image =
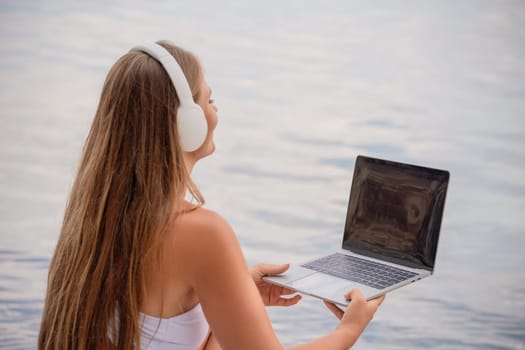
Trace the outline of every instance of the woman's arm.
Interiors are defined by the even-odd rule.
[[[323,349],[348,349],[355,343],[370,321],[385,297],[384,295],[372,300],[367,301],[358,289],[353,289],[344,296],[351,301],[345,312],[334,304],[327,302],[324,304],[341,320],[335,331],[325,336],[316,339],[309,343],[292,347],[289,349],[298,350]]]
[[[176,249],[186,263],[184,271],[185,277],[197,294],[210,326],[213,335],[210,340],[208,350],[219,344],[224,350],[237,349],[283,349],[274,332],[260,295],[247,267],[238,242],[230,226],[218,215],[210,211],[200,208],[191,215],[184,215],[181,221],[183,234],[178,236],[176,244],[183,245],[185,249]],[[341,323],[334,332],[303,345],[295,347],[295,349],[346,349],[355,342],[379,305],[380,301],[366,302],[358,292],[353,292],[351,296],[353,300],[346,313],[341,313]]]
[[[274,332],[262,300],[249,272],[238,242],[231,228],[225,220],[215,213],[205,209],[200,208],[189,214],[181,217],[178,226],[183,237],[179,236],[177,244],[183,244],[185,249],[176,249],[181,255],[179,261],[186,262],[184,271],[185,277],[197,295],[204,311],[212,332],[223,349],[251,349],[256,350],[283,349]]]
[[[359,321],[355,320],[356,324],[352,325],[353,313],[367,315],[371,318],[384,299],[384,296],[380,298],[371,301],[367,303],[364,299],[359,291],[355,290],[348,294],[348,296],[352,295],[353,299],[353,308],[347,310],[347,316],[350,324],[346,325],[344,323],[338,327],[335,332],[329,334],[316,339],[308,343],[290,347],[289,350],[327,349],[348,349],[355,343],[369,321],[363,320]],[[212,332],[201,350],[222,350]],[[325,302],[326,306],[341,320],[346,314],[332,303]],[[370,308],[372,310],[357,311],[353,310],[358,307]],[[346,330],[346,335],[344,327],[349,327]],[[342,347],[341,344],[347,344]]]

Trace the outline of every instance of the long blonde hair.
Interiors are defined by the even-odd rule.
[[[157,61],[142,52],[128,52],[115,63],[108,74],[101,95],[99,105],[83,150],[83,155],[67,204],[59,239],[50,265],[47,290],[37,348],[48,350],[87,350],[113,347],[119,349],[138,349],[140,345],[139,308],[144,296],[146,271],[151,263],[160,263],[160,243],[167,226],[182,209],[181,205],[188,190],[201,206],[204,200],[187,172],[178,140],[176,113],[179,103],[175,90],[167,74]],[[202,68],[194,55],[167,42],[159,42],[175,57],[186,76],[195,100],[199,98]],[[112,341],[108,340],[108,332],[112,329]]]

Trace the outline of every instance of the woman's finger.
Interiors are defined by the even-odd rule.
[[[344,311],[340,309],[334,304],[330,302],[324,301],[323,301],[326,306],[339,320],[342,319],[343,315],[344,315]]]
[[[284,272],[289,268],[289,264],[280,265],[266,264],[259,264],[254,267],[254,268],[257,272],[264,276],[271,275],[276,275],[280,274]]]
[[[354,288],[348,292],[344,295],[347,300],[357,299],[362,300],[360,299],[364,299],[364,297],[362,293],[359,289],[355,288]]]
[[[385,298],[385,295],[382,295],[376,298],[372,299],[369,301],[368,302],[376,305],[376,307],[379,307],[381,305]]]
[[[299,294],[291,298],[280,298],[277,303],[280,306],[286,307],[288,306],[292,306],[298,303],[302,298]]]
[[[294,290],[282,287],[280,294],[283,295],[288,295],[296,293],[296,291]]]

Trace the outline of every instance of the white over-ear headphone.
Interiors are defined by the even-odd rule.
[[[130,51],[141,51],[146,53],[161,63],[164,69],[168,74],[172,82],[178,96],[180,105],[177,112],[177,125],[182,149],[187,152],[191,152],[197,150],[205,141],[207,134],[207,124],[204,112],[199,105],[194,102],[189,85],[181,68],[175,59],[165,48],[158,44],[154,43],[147,43],[133,47]]]

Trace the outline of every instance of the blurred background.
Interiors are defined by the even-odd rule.
[[[114,62],[135,44],[167,38],[199,55],[219,109],[219,125],[216,132],[217,152],[194,168],[194,176],[206,199],[208,207],[221,213],[235,229],[249,263],[298,263],[340,247],[355,157],[360,154],[446,169],[452,172],[434,276],[390,294],[354,349],[525,349],[525,338],[525,172],[525,3],[518,1],[227,1],[119,1],[1,0],[0,11],[0,349],[35,349],[47,277],[47,269],[59,232],[64,207],[106,73]],[[319,301],[306,296],[299,305],[285,309],[273,308],[268,310],[281,341],[287,345],[306,341],[332,330],[338,323]]]

